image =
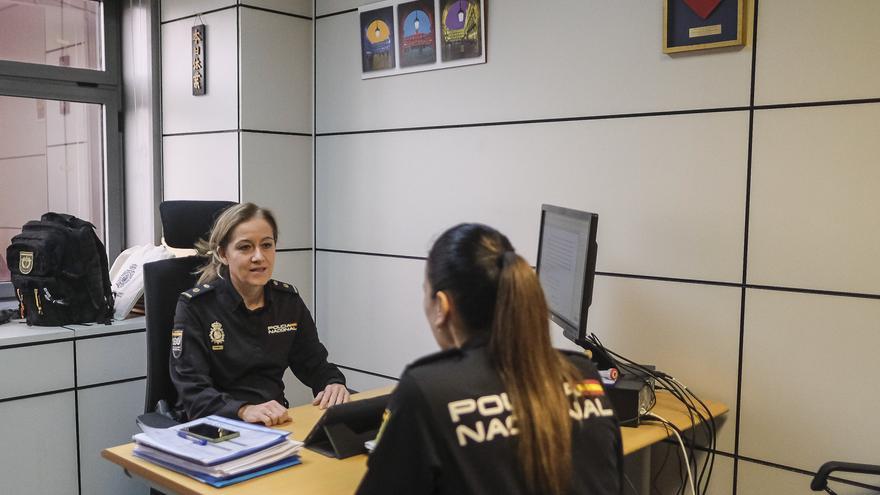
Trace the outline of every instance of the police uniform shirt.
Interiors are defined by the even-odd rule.
[[[514,495],[527,493],[517,454],[515,418],[510,415],[510,402],[498,373],[490,366],[485,339],[472,339],[461,348],[437,353],[418,360],[407,368],[391,398],[375,449],[368,459],[368,470],[358,490],[357,494],[476,494],[499,493]],[[617,494],[621,492],[623,459],[619,425],[601,385],[600,376],[590,361],[581,354],[563,352],[585,379],[572,390],[568,385],[564,387],[572,405],[569,414],[572,419],[572,494]]]
[[[246,404],[258,404],[274,400],[287,407],[282,378],[288,365],[297,378],[317,393],[331,383],[345,383],[344,377],[337,367],[327,361],[328,352],[318,339],[316,328],[309,312],[293,285],[271,280],[265,287],[264,307],[251,311],[247,308],[240,295],[228,281],[221,278],[182,293],[177,306],[172,334],[170,373],[178,393],[178,407],[189,420],[213,414],[236,418],[239,409]]]

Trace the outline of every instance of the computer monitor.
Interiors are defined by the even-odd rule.
[[[551,320],[562,327],[564,336],[582,347],[588,348],[586,327],[589,307],[591,303],[597,251],[597,243],[596,239],[598,218],[597,214],[544,204],[542,207],[538,253],[537,272],[549,306]]]

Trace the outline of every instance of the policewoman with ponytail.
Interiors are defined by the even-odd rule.
[[[358,494],[620,494],[622,486],[622,451],[619,427],[594,365],[581,354],[556,350],[551,346],[547,306],[537,276],[527,262],[517,254],[505,236],[486,225],[463,223],[444,232],[429,251],[424,286],[424,312],[441,351],[409,364],[393,394],[375,448],[368,461],[368,470],[358,490]]]
[[[182,294],[178,303],[172,335],[170,374],[178,393],[177,411],[183,419],[189,420],[213,414],[269,425],[289,421],[282,377],[288,366],[300,381],[311,388],[316,396],[313,404],[323,408],[349,400],[344,377],[337,367],[327,362],[328,353],[319,340],[313,320],[295,286],[272,278],[278,229],[273,213],[250,202],[229,207],[216,220],[208,241],[197,244],[198,252],[207,259],[196,286]]]

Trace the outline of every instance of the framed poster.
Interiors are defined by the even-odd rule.
[[[368,73],[396,68],[394,33],[392,26],[394,26],[393,17],[393,8],[389,6],[360,13],[361,42],[362,58],[362,71]]]
[[[477,58],[482,55],[483,43],[483,27],[482,23],[483,13],[482,5],[475,0],[442,0],[443,4],[442,14],[442,58],[444,62]]]
[[[744,18],[744,0],[664,0],[663,52],[667,54],[688,51],[739,45],[744,45],[743,16]]]
[[[398,33],[400,57],[400,64],[402,68],[435,63],[437,58],[436,50],[435,15],[434,0],[418,0],[398,4]]]
[[[362,69],[362,79],[486,63],[485,0],[385,0],[359,8]]]

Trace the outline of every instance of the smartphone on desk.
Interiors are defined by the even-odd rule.
[[[180,429],[179,431],[183,432],[188,436],[214,443],[225,441],[238,437],[240,435],[238,431],[228,429],[206,423],[200,423]]]

